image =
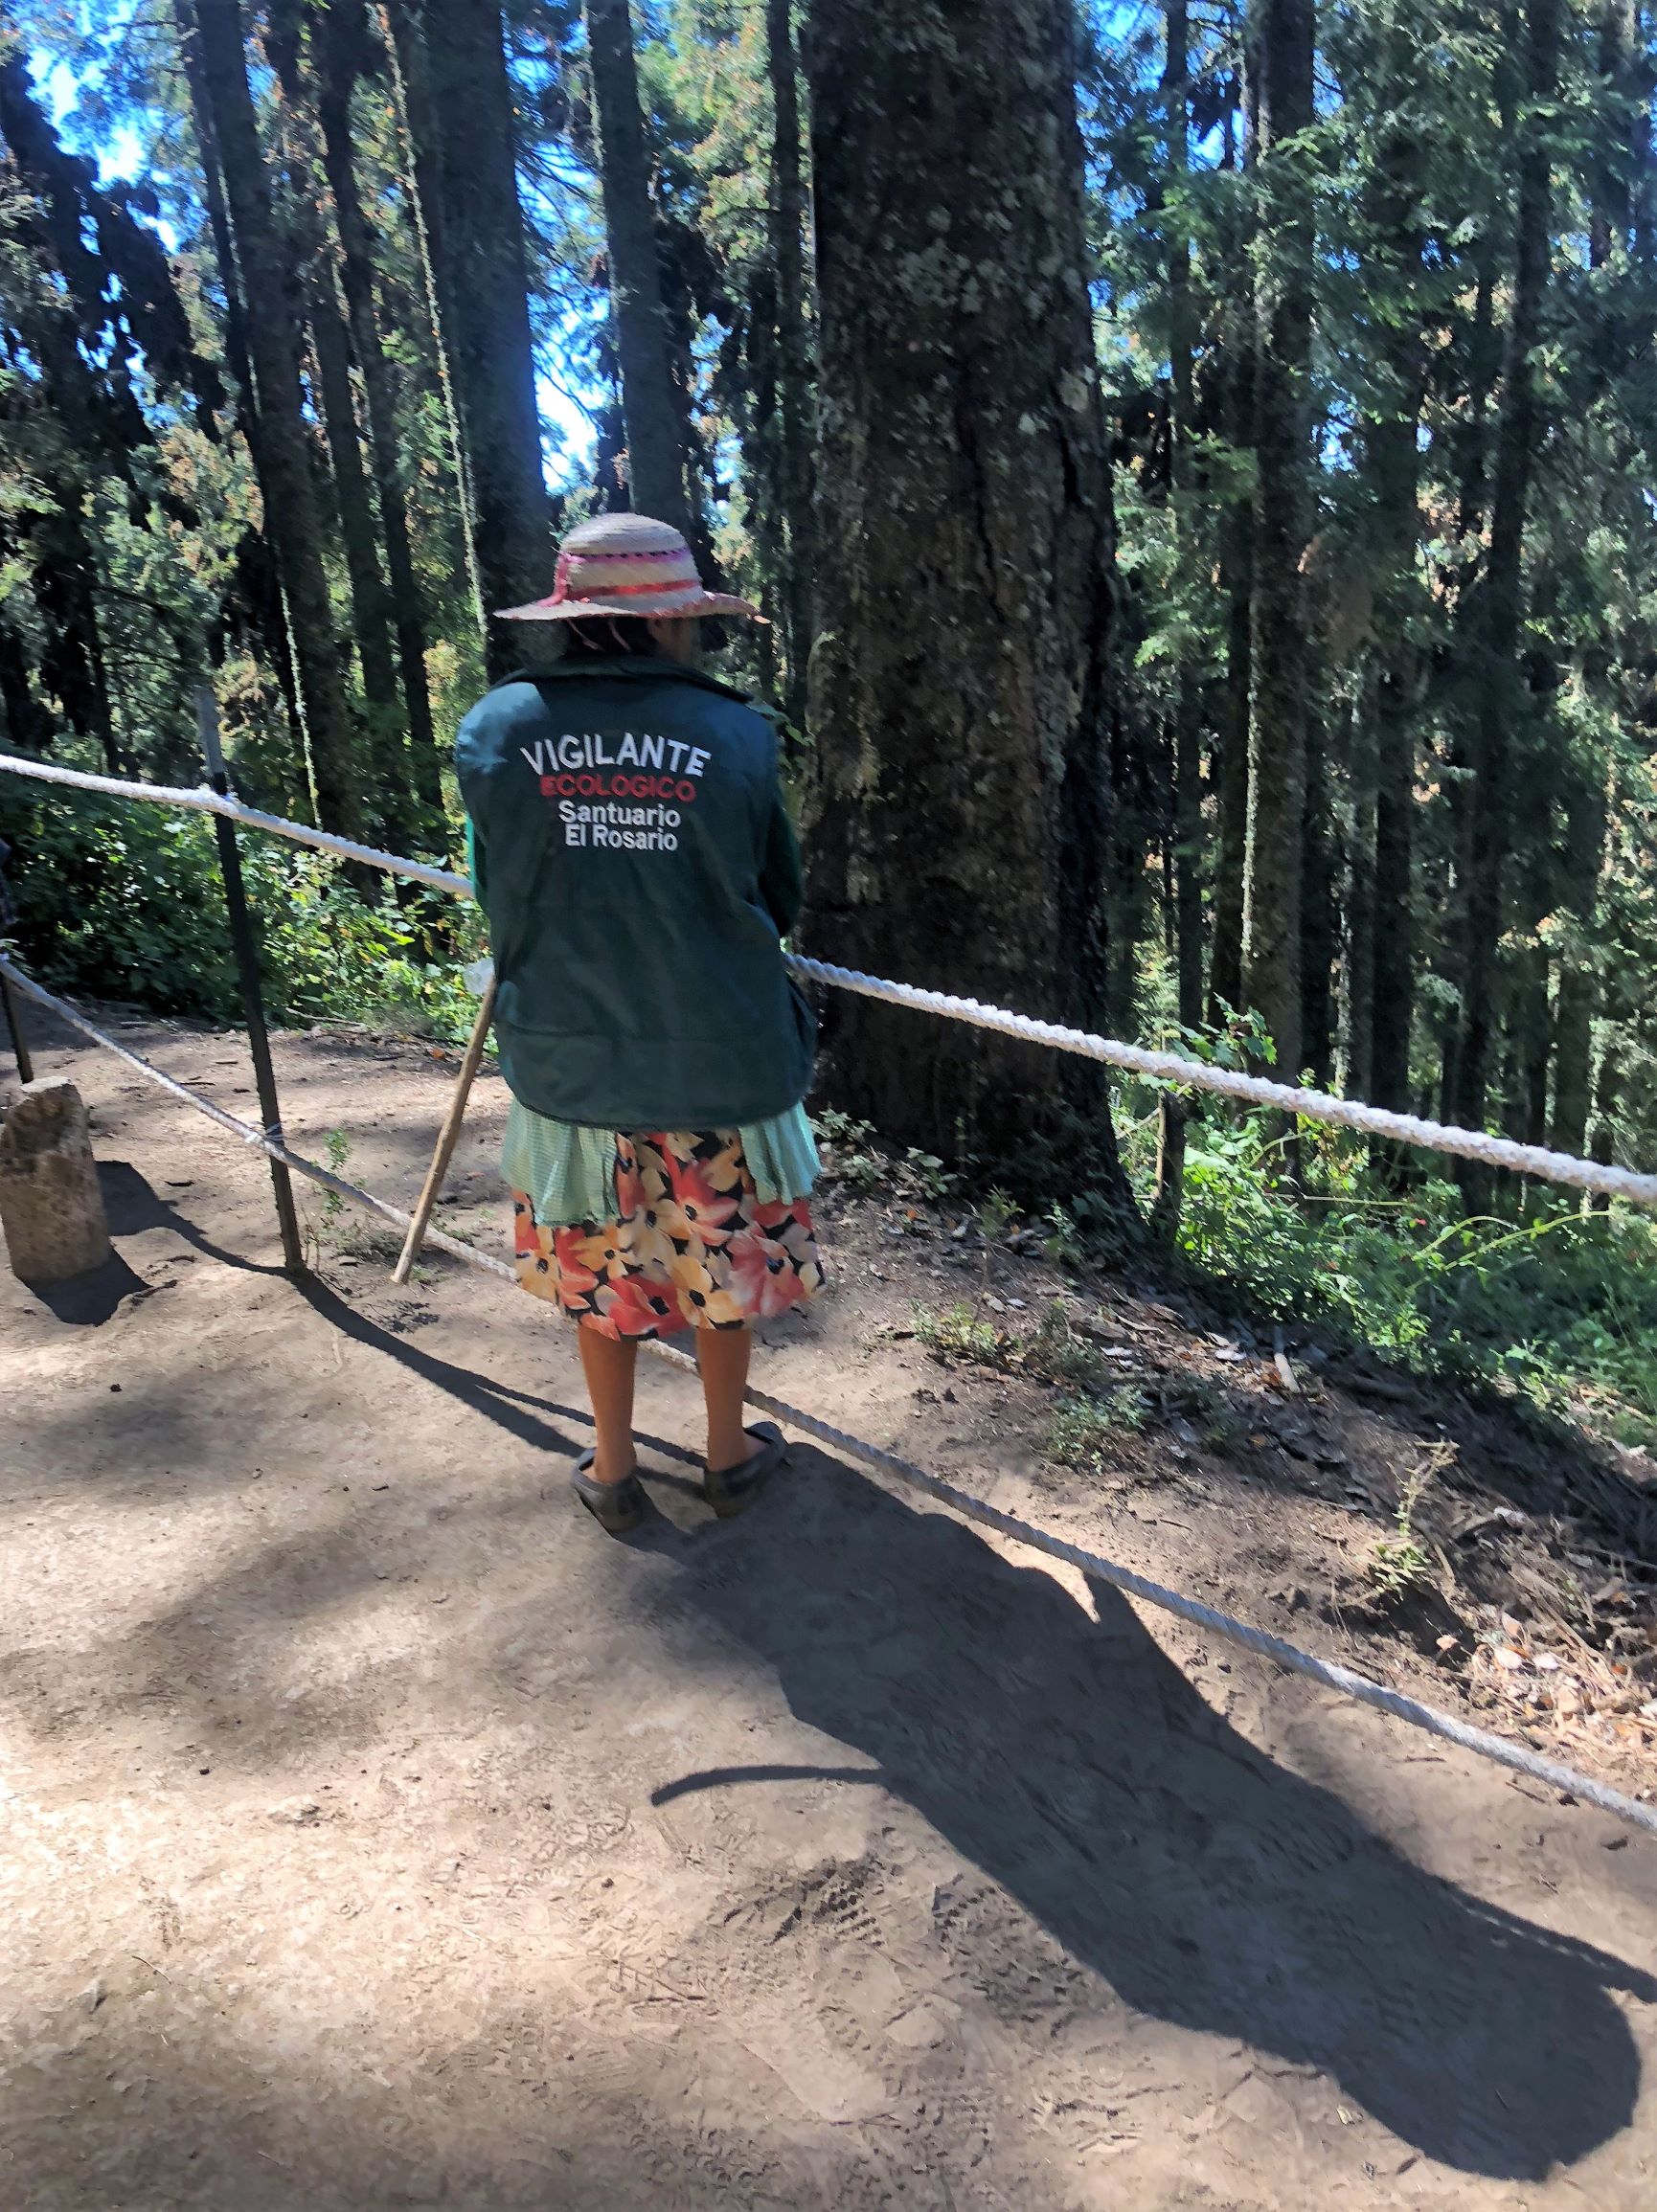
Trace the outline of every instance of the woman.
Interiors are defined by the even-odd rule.
[[[647,517],[617,514],[579,527],[561,546],[551,598],[504,611],[532,640],[532,664],[491,689],[461,725],[456,753],[477,891],[488,920],[497,978],[496,1037],[512,1098],[502,1166],[513,1192],[519,1281],[575,1317],[598,1438],[573,1478],[579,1499],[613,1534],[636,1526],[645,1510],[631,1427],[637,1343],[692,1328],[708,1415],[705,1491],[719,1514],[741,1511],[784,1456],[778,1431],[741,1423],[753,1322],[810,1298],[823,1283],[808,1205],[817,1161],[802,1105],[815,1049],[810,1014],[786,975],[780,941],[796,921],[802,887],[798,851],[778,784],[776,735],[766,718],[698,667],[701,618],[758,614],[746,601],[705,591],[681,533]]]

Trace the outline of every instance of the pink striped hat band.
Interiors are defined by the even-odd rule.
[[[649,517],[627,513],[600,516],[572,531],[559,549],[553,592],[545,598],[497,611],[502,620],[565,621],[604,614],[668,618],[725,614],[763,621],[757,608],[743,598],[704,589],[690,547],[677,529]]]

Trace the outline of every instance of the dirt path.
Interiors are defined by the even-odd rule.
[[[105,1318],[61,1319],[0,1273],[0,2203],[43,2212],[699,2207],[1089,2208],[1649,2207],[1655,2193],[1657,1846],[1056,1575],[813,1451],[746,1522],[714,1524],[690,1481],[691,1398],[677,1376],[646,1370],[655,1522],[630,1546],[606,1541],[569,1502],[563,1478],[584,1436],[570,1343],[538,1306],[446,1263],[405,1293],[330,1230],[320,1278],[302,1290],[279,1275],[263,1166],[92,1051],[45,1049],[41,1070],[73,1069],[94,1107],[129,1292]],[[867,1223],[845,1224],[839,1298],[760,1354],[771,1387],[861,1433],[957,1470],[1142,1565],[1262,1613],[1273,1501],[1237,1535],[1223,1509],[1068,1491],[996,1434],[1002,1385],[945,1378],[910,1344],[871,1337],[895,1273]],[[353,1178],[410,1202],[448,1077],[415,1050],[287,1038],[278,1047],[291,1132],[309,1150],[343,1129]],[[457,1162],[449,1223],[504,1234],[491,1160],[503,1098],[488,1080]],[[142,1050],[251,1113],[238,1040],[134,1025]]]

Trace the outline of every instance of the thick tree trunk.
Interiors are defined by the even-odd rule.
[[[1243,990],[1273,1038],[1280,1079],[1296,1081],[1302,1061],[1302,924],[1306,750],[1305,555],[1310,536],[1309,378],[1313,227],[1310,192],[1300,148],[1281,149],[1313,122],[1314,0],[1256,0],[1260,107],[1259,153],[1255,172],[1263,198],[1257,297],[1256,442],[1259,487],[1255,509],[1248,829],[1244,893]]]
[[[432,79],[431,124],[438,130],[442,252],[438,289],[465,444],[473,553],[485,608],[489,612],[549,593],[554,578],[551,518],[544,474],[528,302],[528,271],[515,169],[515,125],[499,6],[492,0],[443,0],[424,10],[425,63]],[[508,638],[492,644],[490,666],[501,670],[518,658]]]
[[[1510,734],[1523,705],[1517,654],[1523,607],[1523,547],[1537,426],[1533,360],[1550,264],[1552,186],[1545,109],[1556,87],[1561,0],[1526,0],[1526,113],[1521,121],[1515,273],[1496,444],[1489,554],[1481,593],[1472,749],[1473,783],[1468,832],[1466,922],[1463,953],[1463,1010],[1456,1087],[1456,1118],[1468,1127],[1483,1127],[1497,1036],[1497,969],[1510,826]],[[1457,1171],[1471,1204],[1482,1206],[1488,1192],[1487,1173],[1470,1162]]]
[[[806,52],[812,102],[821,365],[819,640],[813,662],[814,783],[809,795],[809,942],[828,958],[1088,1026],[1101,1020],[1106,985],[1107,781],[1117,704],[1110,644],[1114,548],[1106,438],[1090,332],[1073,19],[1066,0],[923,0],[898,11],[878,0],[815,0]],[[1016,1162],[1030,1184],[1071,1185],[1091,1165],[1126,1214],[1103,1091],[1070,1060],[857,1000],[841,1001],[832,1040],[836,1094],[899,1141]]]
[[[599,137],[613,327],[628,444],[628,480],[632,507],[692,534],[680,406],[671,371],[671,338],[663,298],[655,220],[651,201],[628,0],[587,0],[586,14]]]
[[[322,549],[322,526],[302,413],[297,335],[285,305],[286,263],[272,207],[245,64],[242,23],[238,0],[193,0],[203,87],[210,105],[235,246],[243,280],[243,306],[260,428],[260,444],[267,499],[264,526],[276,552],[292,625],[294,657],[309,745],[319,821],[329,830],[354,838],[362,827],[360,789]],[[188,10],[181,10],[181,30],[191,36]]]
[[[778,488],[786,532],[786,562],[783,591],[785,674],[783,703],[789,724],[803,730],[806,719],[809,658],[812,640],[815,526],[813,504],[813,421],[810,346],[806,308],[806,194],[802,165],[796,55],[792,28],[792,0],[766,0],[767,61],[774,115],[767,236],[774,274],[779,437]]]
[[[340,270],[353,350],[361,372],[397,643],[397,666],[408,735],[411,779],[422,812],[424,839],[442,841],[443,791],[425,663],[425,626],[421,594],[414,563],[400,455],[401,437],[394,380],[381,337],[376,307],[377,287],[372,233],[362,206],[353,159],[351,115],[352,91],[359,72],[358,44],[359,26],[345,10],[333,6],[322,18],[317,51],[319,124],[341,255]]]

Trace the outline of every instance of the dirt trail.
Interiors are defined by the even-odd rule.
[[[570,1503],[563,1478],[584,1437],[571,1343],[543,1308],[445,1262],[399,1293],[375,1248],[327,1233],[320,1277],[301,1289],[280,1275],[263,1165],[92,1050],[45,1048],[41,1072],[73,1071],[94,1107],[127,1295],[64,1319],[0,1273],[0,2202],[26,2212],[712,2207],[1164,2208],[1649,2207],[1656,2188],[1657,1846],[1038,1565],[812,1451],[745,1522],[716,1524],[693,1492],[692,1398],[679,1377],[647,1366],[643,1409],[656,1519],[628,1546],[606,1541]],[[849,1428],[954,1470],[1150,1569],[1260,1612],[1272,1501],[1242,1534],[1199,1499],[1142,1507],[1058,1486],[998,1430],[1001,1386],[945,1378],[912,1346],[870,1335],[897,1266],[849,1218],[839,1296],[760,1353],[768,1385]],[[344,1130],[352,1177],[410,1203],[450,1074],[418,1050],[289,1037],[277,1048],[291,1134],[307,1150]],[[451,1181],[450,1227],[505,1235],[492,1156],[504,1099],[486,1078]],[[139,1048],[251,1115],[238,1040],[133,1023]]]

